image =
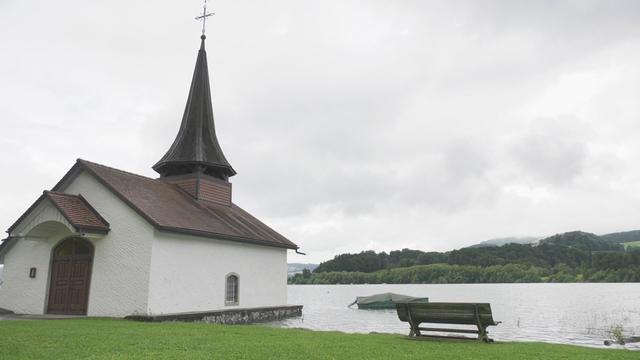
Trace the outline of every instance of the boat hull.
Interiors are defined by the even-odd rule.
[[[359,309],[369,310],[374,309],[396,309],[396,304],[394,301],[390,300],[385,300],[387,301],[383,301],[361,304],[357,303]],[[412,301],[412,303],[428,303],[428,298],[423,298],[416,300]]]

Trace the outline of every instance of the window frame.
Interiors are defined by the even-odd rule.
[[[228,273],[225,277],[224,300],[225,306],[235,306],[239,305],[239,293],[240,285],[239,287],[240,278],[238,274],[234,272]],[[231,300],[229,300],[228,293],[229,287],[229,282],[232,277],[235,278],[235,283],[234,290],[232,294],[233,296]]]

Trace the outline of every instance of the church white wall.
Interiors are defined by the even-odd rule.
[[[24,237],[9,245],[10,247],[4,257],[3,283],[0,289],[0,308],[7,309],[22,314],[43,314],[46,310],[46,305],[51,251],[58,241],[72,233],[70,226],[56,208],[48,201],[43,201],[23,220],[11,234],[13,236],[22,236],[34,234],[40,228],[45,227],[50,231],[48,238],[34,237]],[[29,272],[32,267],[36,267],[36,278],[29,278]]]
[[[70,184],[64,189],[65,193],[82,195],[110,224],[111,230],[106,237],[96,240],[92,240],[95,249],[88,305],[88,316],[114,316],[118,317],[139,313],[146,314],[147,304],[152,242],[154,230],[151,225],[94,178],[90,174],[82,173]]]
[[[283,305],[287,304],[287,254],[285,249],[202,238],[186,235],[156,232],[152,258],[148,313],[155,314],[198,311]],[[235,273],[239,275],[239,304],[235,306],[225,306],[225,278],[228,273]]]
[[[21,239],[14,243],[4,259],[4,268],[3,273],[4,281],[0,289],[0,308],[6,309],[23,314],[43,314],[45,310],[45,305],[48,280],[48,272],[52,242],[37,240]],[[29,270],[32,266],[37,268],[36,279],[29,278]]]
[[[70,194],[81,194],[111,224],[111,231],[102,238],[87,238],[95,248],[88,302],[88,315],[121,317],[132,314],[155,314],[285,305],[287,301],[287,250],[283,249],[158,231],[88,173],[82,173],[62,190]],[[71,227],[47,200],[22,223],[12,235],[27,233],[40,224],[55,222],[60,230],[47,239],[24,238],[16,241],[4,255],[4,283],[0,288],[0,307],[24,314],[43,314],[46,310],[50,273],[51,251],[59,241],[72,233]],[[224,306],[225,276],[229,273],[239,274],[239,304],[235,306]],[[28,277],[30,267],[38,268],[35,280]]]

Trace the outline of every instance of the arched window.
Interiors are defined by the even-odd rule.
[[[235,274],[229,274],[226,278],[225,305],[237,305],[239,302],[238,290],[239,288],[239,277]]]
[[[93,252],[93,245],[88,241],[82,238],[74,237],[65,240],[61,242],[55,247],[54,252],[54,259],[66,258],[74,256],[77,257],[88,256],[92,256]]]

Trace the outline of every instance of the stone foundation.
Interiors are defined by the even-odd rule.
[[[302,315],[302,305],[289,305],[285,306],[268,307],[254,308],[247,308],[229,309],[206,312],[196,312],[158,315],[131,315],[124,318],[128,320],[148,322],[176,321],[195,322],[201,322],[221,324],[245,324],[267,322],[293,317],[297,317]]]

